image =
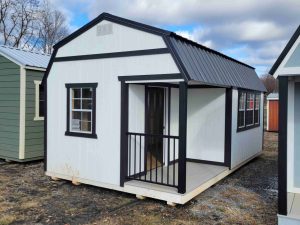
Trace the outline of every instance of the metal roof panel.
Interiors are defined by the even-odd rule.
[[[2,45],[0,45],[0,54],[10,58],[15,61],[19,64],[23,66],[28,66],[33,67],[46,69],[48,65],[50,59],[50,55],[41,53],[33,52],[16,48],[11,47]]]

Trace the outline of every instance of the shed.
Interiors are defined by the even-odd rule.
[[[279,133],[278,137],[279,141],[278,148],[278,225],[293,225],[300,224],[300,25],[298,27],[272,67],[269,73],[279,80]]]
[[[278,109],[279,98],[278,93],[270,93],[267,97],[267,131],[276,132],[278,132],[278,127],[279,107]]]
[[[183,204],[260,154],[262,150],[263,130],[263,93],[265,89],[253,67],[168,31],[109,14],[104,13],[54,46],[54,51],[43,82],[46,89],[47,102],[45,146],[46,152],[46,161],[45,168],[47,176],[69,180],[76,184],[81,182],[102,187],[166,201],[170,204]]]
[[[43,106],[44,102],[43,93],[43,89],[40,85],[50,58],[50,55],[27,51],[2,45],[0,48],[0,158],[7,160],[22,162],[39,159],[43,159],[43,124]]]

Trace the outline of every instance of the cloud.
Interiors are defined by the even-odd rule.
[[[226,0],[222,1],[218,0],[117,0],[110,1],[104,0],[65,0],[67,8],[71,8],[76,4],[92,19],[103,12],[108,12],[123,17],[163,28],[176,26],[175,32],[185,37],[198,42],[208,47],[213,48],[256,67],[261,71],[265,68],[270,68],[297,26],[299,25],[300,17],[300,0],[294,0]],[[192,27],[192,29],[186,29],[186,27]]]

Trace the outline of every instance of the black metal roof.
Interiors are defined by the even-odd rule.
[[[274,75],[274,74],[279,66],[286,56],[298,38],[300,34],[300,24],[298,27],[291,38],[288,42],[287,44],[281,53],[276,61],[272,67],[269,72],[269,74]]]
[[[193,81],[197,81],[203,84],[230,87],[241,88],[262,91],[266,91],[265,87],[258,77],[253,67],[239,61],[214,50],[182,37],[172,32],[144,24],[119,17],[106,13],[102,13],[96,18],[58,43],[54,47],[54,52],[56,53],[58,49],[89,29],[101,21],[106,20],[137,29],[162,36],[174,59],[183,77],[187,81],[191,80]],[[54,59],[52,59],[46,72],[46,77],[47,77]]]
[[[189,76],[189,80],[198,81],[204,84],[214,85],[243,88],[248,89],[262,91],[266,90],[263,84],[257,75],[253,67],[247,65],[215,51],[183,38],[177,35],[171,35],[170,40],[177,54],[185,68]]]

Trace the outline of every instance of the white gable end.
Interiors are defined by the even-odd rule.
[[[83,33],[65,45],[59,48],[58,52],[56,56],[59,57],[82,55],[99,54],[104,53],[119,52],[150,49],[166,48],[165,42],[161,36],[149,33],[108,21],[104,20],[99,23]]]
[[[274,74],[275,79],[276,78],[279,76],[292,76],[299,75],[300,77],[300,38],[299,36],[296,42],[295,42],[290,50],[286,56],[282,61],[278,68]]]

